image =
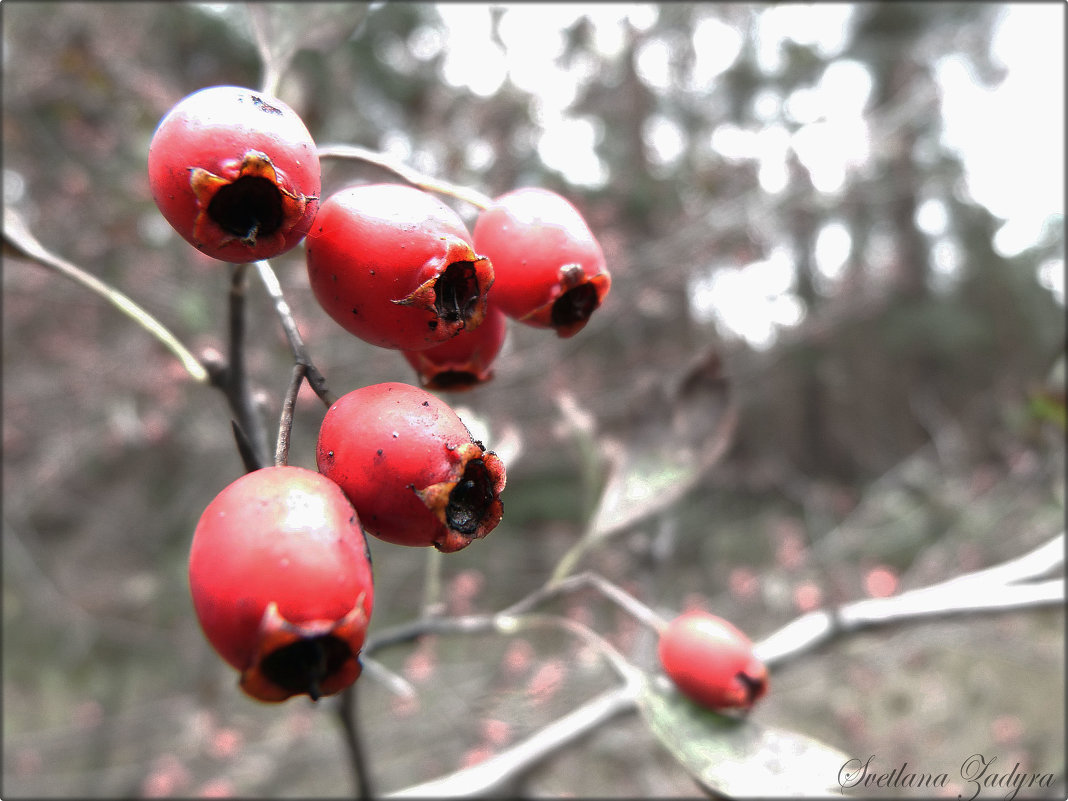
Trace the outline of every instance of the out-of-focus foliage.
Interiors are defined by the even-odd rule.
[[[966,3],[871,3],[840,6],[841,39],[833,48],[786,36],[769,67],[768,22],[788,4],[511,5],[372,3],[298,51],[277,88],[319,141],[379,148],[423,171],[496,194],[520,185],[541,184],[571,197],[602,241],[615,282],[607,302],[579,337],[563,341],[514,325],[492,383],[454,401],[488,423],[489,435],[518,430],[524,446],[509,470],[505,520],[493,535],[445,564],[450,609],[497,609],[540,584],[577,539],[606,476],[594,444],[608,438],[629,453],[646,454],[699,429],[723,386],[701,379],[710,357],[720,361],[740,418],[733,447],[668,513],[638,522],[588,557],[588,564],[664,611],[699,601],[759,636],[808,607],[862,596],[870,571],[888,566],[904,585],[934,580],[1020,553],[1063,526],[1063,396],[1064,305],[1037,279],[1040,266],[1063,263],[1063,217],[1053,217],[1042,237],[1011,257],[993,247],[999,220],[970,197],[960,156],[943,142],[937,62],[952,55],[992,86],[1004,76],[989,47],[1004,6]],[[195,626],[184,575],[187,546],[202,506],[241,471],[220,393],[191,385],[157,344],[82,289],[5,254],[3,281],[4,788],[11,796],[229,793],[322,796],[350,794],[348,770],[327,704],[257,705],[244,699]],[[138,299],[195,349],[224,347],[227,271],[182,244],[157,214],[144,179],[147,145],[158,119],[184,95],[209,84],[257,85],[262,76],[248,8],[234,3],[26,3],[3,3],[3,159],[5,200],[23,211],[41,242]],[[1030,613],[865,635],[786,671],[756,714],[761,722],[808,733],[850,754],[952,773],[974,751],[1064,775],[1063,615]],[[431,778],[523,737],[612,681],[571,640],[548,636],[511,641],[431,640],[381,658],[413,683],[415,698],[399,698],[369,676],[360,681],[375,782],[384,792]],[[693,793],[693,784],[631,716],[522,779],[517,793],[657,796]],[[299,249],[274,263],[312,356],[336,393],[375,381],[415,381],[402,356],[348,338],[314,305]],[[715,278],[757,272],[782,263],[775,290],[795,320],[758,348],[729,330],[701,304]],[[805,107],[817,85],[846,73],[867,78],[859,100],[865,143],[835,187],[813,172],[805,137],[832,136],[828,108]],[[412,619],[419,611],[424,554],[374,543],[377,627]],[[273,420],[288,378],[291,359],[262,291],[251,291],[250,370]],[[601,605],[576,601],[570,609],[650,668],[653,642]],[[310,391],[299,398],[290,461],[311,467],[322,406]],[[542,77],[517,71],[493,85],[504,47],[554,54]],[[326,163],[323,192],[392,175],[366,164]],[[848,234],[838,271],[822,269],[817,245],[829,231]],[[560,410],[564,395],[588,418],[585,445]],[[473,89],[455,77],[465,57],[486,65]],[[772,187],[761,158],[782,151],[779,185]],[[939,233],[919,224],[920,210],[935,207],[945,217]],[[522,23],[530,13],[561,20],[549,33]],[[1032,102],[1063,104],[1063,97],[1037,86]],[[587,153],[577,174],[563,168],[572,154]]]

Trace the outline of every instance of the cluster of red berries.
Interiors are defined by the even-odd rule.
[[[360,676],[359,657],[373,605],[374,587],[366,533],[392,543],[455,552],[492,531],[501,520],[505,469],[500,459],[473,437],[454,410],[426,389],[464,389],[489,379],[509,318],[568,337],[582,329],[611,286],[602,251],[579,212],[563,196],[533,187],[501,195],[482,211],[471,234],[455,211],[425,191],[402,184],[355,185],[321,200],[321,174],[316,144],[300,117],[281,100],[245,88],[226,86],[204,89],[183,99],[160,122],[149,146],[148,171],[152,195],[165,218],[194,248],[223,262],[242,263],[271,258],[304,242],[309,283],[319,304],[342,328],[375,345],[400,351],[417,372],[424,387],[387,382],[350,391],[328,409],[321,424],[316,453],[317,471],[285,465],[252,471],[229,485],[205,509],[194,533],[189,562],[189,580],[196,615],[210,643],[241,675],[241,687],[254,698],[276,702],[300,693],[316,698],[343,690]]]

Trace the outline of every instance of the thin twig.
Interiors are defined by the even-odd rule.
[[[21,255],[74,281],[110,303],[153,336],[179,360],[183,367],[196,382],[206,384],[210,382],[209,373],[197,359],[165,326],[128,296],[98,279],[73,263],[55,254],[43,246],[32,233],[22,217],[14,209],[5,206],[3,232],[4,240]]]
[[[278,38],[266,29],[270,24],[266,16],[271,12],[257,3],[245,3],[245,8],[247,13],[263,71],[263,76],[260,83],[260,92],[272,96],[277,96],[279,85],[283,76],[296,52],[292,45],[280,51],[272,49],[271,43]]]
[[[227,380],[224,389],[236,417],[236,422],[246,438],[255,462],[260,467],[266,466],[268,462],[266,431],[261,418],[254,405],[245,362],[244,347],[247,315],[245,302],[247,286],[247,264],[232,265],[229,299],[229,338]]]
[[[629,593],[596,573],[588,571],[583,573],[569,576],[556,582],[550,582],[499,613],[501,615],[517,616],[554,597],[588,587],[594,589],[613,602],[633,617],[657,631],[663,630],[667,623],[662,616]]]
[[[639,692],[638,685],[629,683],[604,693],[541,729],[533,735],[471,768],[463,769],[443,777],[388,794],[387,798],[440,798],[483,796],[497,793],[510,781],[568,745],[620,714],[635,709]]]
[[[413,168],[382,153],[357,146],[341,144],[320,145],[317,149],[320,159],[334,158],[356,160],[373,164],[394,173],[409,183],[424,190],[457,198],[483,210],[493,203],[492,198],[473,188],[450,182],[421,173]]]
[[[298,362],[294,364],[289,385],[284,397],[276,444],[274,463],[277,467],[288,464],[288,457],[294,409],[299,390],[305,376],[306,366]]]
[[[624,682],[634,681],[641,676],[641,672],[627,661],[625,657],[605,639],[588,627],[573,619],[552,615],[529,614],[518,616],[510,616],[499,614],[494,616],[497,630],[509,635],[535,628],[552,628],[563,629],[581,638],[601,654]]]
[[[428,617],[440,616],[445,610],[445,605],[442,595],[442,576],[445,554],[434,548],[425,549],[425,567],[423,587],[422,615]]]
[[[272,300],[296,363],[304,366],[304,376],[313,390],[326,406],[332,405],[337,399],[328,389],[325,378],[311,360],[279,281],[268,261],[259,261],[255,264],[262,283]]]
[[[351,765],[357,790],[357,798],[364,801],[373,797],[372,786],[369,776],[367,760],[358,726],[357,704],[358,682],[346,688],[341,694],[336,707]]]

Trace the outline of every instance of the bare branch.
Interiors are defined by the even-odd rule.
[[[287,465],[295,402],[305,375],[306,366],[298,363],[293,366],[290,382],[284,397],[277,438],[274,461],[275,466]]]
[[[246,316],[247,264],[232,265],[231,282],[229,296],[229,335],[228,366],[225,374],[226,382],[222,388],[236,417],[237,427],[244,433],[250,454],[241,453],[247,468],[251,460],[258,468],[268,465],[266,430],[260,415],[254,404],[246,370],[244,351]]]
[[[125,294],[105,283],[76,265],[45,248],[32,233],[22,217],[12,208],[4,206],[3,239],[19,254],[74,281],[109,302],[153,336],[176,357],[192,378],[199,383],[209,384],[209,373],[191,352],[159,321]]]
[[[439,798],[485,796],[500,791],[507,783],[553,754],[622,713],[632,711],[636,706],[639,685],[629,683],[604,693],[550,724],[516,745],[471,768],[464,769],[435,780],[409,787],[386,796],[392,798]]]
[[[269,263],[264,260],[255,263],[260,278],[268,294],[271,298],[296,362],[304,367],[304,376],[313,390],[326,406],[330,406],[336,399],[328,389],[325,378],[312,361],[292,314],[291,308],[285,298],[281,285]]]
[[[878,625],[910,622],[965,613],[979,614],[1042,606],[1063,605],[1065,600],[1064,579],[1051,579],[1035,583],[1027,583],[1063,565],[1065,537],[1063,532],[1041,546],[1024,555],[992,567],[955,577],[943,582],[885,598],[864,599],[843,605],[835,610],[818,610],[801,616],[756,644],[754,649],[758,657],[770,667],[809,652],[836,637]]]

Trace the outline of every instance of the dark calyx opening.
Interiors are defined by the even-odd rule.
[[[450,264],[435,281],[435,309],[438,317],[450,323],[461,321],[465,322],[474,313],[480,294],[474,263],[467,261],[460,261]]]
[[[461,389],[468,388],[478,383],[478,377],[473,373],[469,371],[457,370],[445,370],[434,375],[432,382],[433,388],[442,389]]]
[[[351,649],[345,642],[330,634],[300,640],[276,650],[264,657],[260,665],[260,672],[271,682],[293,693],[306,693],[315,701],[322,696],[321,685],[323,680],[338,670],[352,655]]]
[[[493,485],[483,459],[472,459],[467,464],[461,478],[450,493],[445,515],[448,526],[453,530],[465,535],[475,535],[494,500]]]
[[[740,671],[735,676],[745,685],[747,694],[747,700],[750,705],[763,695],[765,688],[765,681],[751,677],[745,673]]]
[[[562,327],[586,321],[598,306],[599,301],[596,289],[591,283],[585,283],[567,291],[553,303],[550,316],[550,320],[553,327]]]
[[[209,217],[227,233],[237,237],[248,244],[254,245],[257,237],[273,235],[280,228],[283,218],[283,208],[281,192],[274,182],[261,176],[243,176],[225,186],[220,187],[210,201],[207,212]]]

